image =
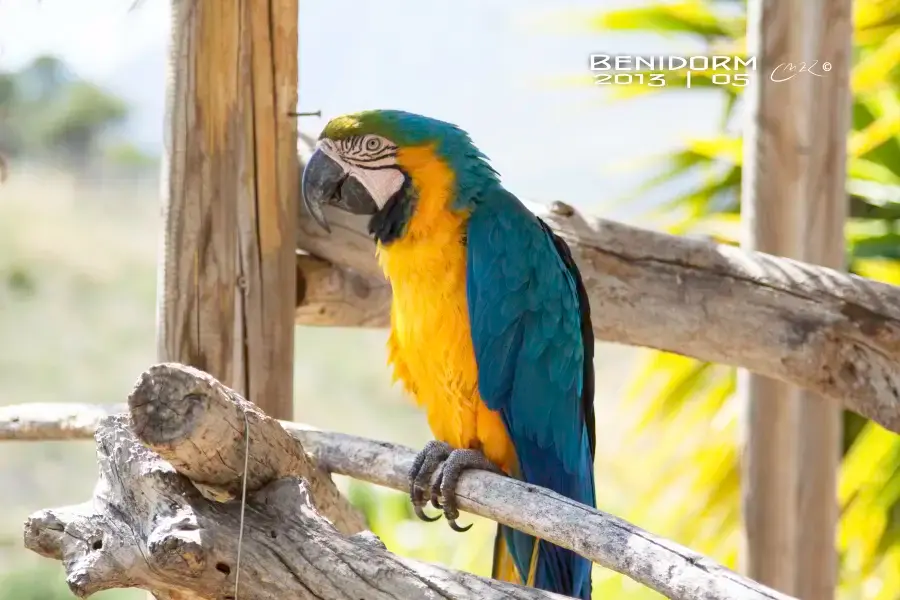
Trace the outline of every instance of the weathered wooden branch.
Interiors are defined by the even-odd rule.
[[[814,102],[801,104],[802,117],[808,119],[809,136],[806,144],[800,144],[798,151],[806,153],[806,210],[804,260],[845,271],[847,258],[845,234],[849,203],[847,199],[847,143],[851,129],[852,97],[850,81],[854,58],[853,0],[816,0],[803,3],[807,14],[790,22],[804,22],[810,50],[804,53],[832,66],[826,77],[810,77],[807,81]],[[795,581],[791,593],[806,600],[832,600],[836,597],[839,574],[839,555],[835,544],[840,516],[838,484],[844,441],[843,407],[832,398],[825,398],[804,390],[800,395],[795,444],[798,456],[795,486],[797,490],[796,554]],[[766,72],[761,59],[759,68]]]
[[[545,489],[478,470],[463,475],[458,490],[461,509],[492,519],[573,550],[599,564],[624,574],[672,599],[788,599],[782,595],[738,575],[703,556],[654,535],[613,516],[569,500]],[[243,410],[250,421],[251,449],[249,488],[254,489],[279,477],[297,474],[272,465],[268,448],[292,455],[296,452],[284,448],[283,439],[256,408],[205,374],[186,367],[178,367],[178,383],[154,383],[158,378],[145,374],[131,398],[134,427],[145,441],[150,438],[144,418],[155,418],[160,425],[150,428],[163,434],[165,443],[153,437],[152,444],[171,455],[176,469],[192,478],[199,475],[201,486],[235,490],[243,463]],[[416,453],[407,447],[348,435],[318,431],[299,424],[281,423],[299,442],[299,454],[311,456],[320,471],[346,475],[403,491],[407,489],[406,475]],[[191,450],[186,440],[200,440],[200,452]],[[144,395],[160,396],[154,404],[145,404]],[[43,428],[41,439],[47,439],[47,427]],[[326,507],[314,493],[317,506]],[[278,442],[267,442],[265,437],[274,437]],[[166,370],[176,367],[164,364]]]
[[[364,327],[377,327],[386,326],[391,302],[391,289],[385,280],[379,282],[353,272],[335,267],[325,260],[306,254],[297,254],[297,298],[302,300],[298,302],[295,314],[296,322],[308,325],[331,325],[345,322]]]
[[[296,121],[288,115],[297,105],[298,1],[292,0],[222,3],[217,0],[172,0],[165,131],[167,141],[162,172],[162,236],[158,272],[157,359],[194,365],[212,373],[278,418],[292,418],[293,411],[294,296],[296,288],[294,262],[298,189]]]
[[[277,421],[205,372],[184,365],[163,363],[153,366],[141,376],[127,400],[137,438],[160,455],[215,499],[240,496],[245,459],[245,434],[249,426],[249,471],[246,488],[253,492],[278,478],[301,477],[307,481],[321,511],[342,532],[352,534],[366,529],[365,520],[338,491],[328,473],[318,468]]]
[[[801,388],[742,368],[737,374],[737,392],[746,433],[741,439],[741,508],[743,519],[740,563],[745,574],[780,591],[793,593],[797,570],[796,533],[798,525],[798,454],[799,404]],[[741,248],[799,260],[803,260],[804,232],[809,197],[806,192],[809,139],[810,76],[791,85],[782,85],[773,77],[756,77],[743,96],[746,103],[743,122],[743,153],[741,191]],[[789,27],[787,23],[808,22],[802,10],[809,0],[761,0],[747,5],[747,54],[758,57],[760,72],[770,74],[781,64],[794,60],[794,56],[806,55],[804,44],[815,33],[812,27]]]
[[[111,588],[136,587],[150,591],[159,599],[170,600],[188,595],[210,599],[233,598],[241,509],[239,501],[221,503],[205,499],[183,474],[137,440],[125,415],[104,418],[96,434],[100,476],[91,501],[78,505],[38,511],[25,522],[24,543],[29,550],[64,562],[69,588],[80,598]],[[346,538],[319,514],[305,480],[288,476],[268,483],[249,497],[244,521],[238,596],[243,600],[269,600],[273,598],[394,600],[399,599],[563,599],[558,595],[526,589],[398,557],[387,552],[379,539],[367,531]]]
[[[567,240],[583,274],[591,303],[596,339],[669,351],[713,362],[743,367],[841,401],[844,406],[900,434],[900,288],[817,266],[716,243],[641,229],[602,219],[587,219],[567,205],[556,203],[549,207],[528,203],[529,207]],[[380,327],[388,325],[389,288],[377,266],[365,219],[326,209],[334,233],[328,236],[301,209],[298,244],[303,251],[329,263],[316,263],[315,278],[329,282],[328,292],[311,292],[313,285],[297,286],[303,292],[298,299],[298,323]],[[304,256],[298,268],[301,274],[309,272],[310,259]]]
[[[98,405],[78,403],[27,403],[0,407],[0,440],[42,441],[84,440],[92,438],[101,420],[107,416],[127,412],[128,408],[126,403],[111,405]]]

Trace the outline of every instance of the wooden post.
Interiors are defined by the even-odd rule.
[[[158,323],[158,359],[181,362],[209,372],[259,406],[272,418],[292,418],[294,304],[296,292],[295,262],[297,182],[296,125],[288,113],[295,110],[297,97],[298,0],[249,0],[241,3],[216,0],[174,0],[167,123],[168,151],[163,188],[164,226],[159,273]]]
[[[771,75],[780,64],[797,63],[803,56],[804,0],[751,0],[748,4],[748,55],[757,57],[757,74],[748,94],[748,124],[744,133],[744,155],[742,203],[745,248],[796,258],[801,257],[804,214],[804,180],[809,80],[807,73],[796,75],[788,81],[779,81],[781,74]],[[749,577],[785,593],[792,593],[795,581],[797,493],[796,489],[798,390],[793,386],[742,370],[738,374],[738,389],[746,411],[745,447],[743,455],[743,508],[746,536],[741,566]]]
[[[837,269],[844,269],[846,248],[844,230],[848,209],[846,186],[846,150],[851,108],[850,76],[852,43],[852,0],[814,0],[809,3],[808,33],[812,36],[810,61],[818,61],[814,71],[821,76],[809,78],[815,103],[809,104],[810,135],[808,167],[805,261]],[[798,468],[799,512],[796,549],[797,559],[795,595],[804,600],[830,600],[835,597],[838,563],[835,545],[838,516],[837,481],[843,435],[841,404],[806,390],[801,393],[798,424],[799,462]]]
[[[289,419],[293,417],[293,352],[297,181],[296,126],[288,113],[295,110],[297,98],[298,0],[249,0],[241,3],[216,0],[173,0],[165,132],[168,141],[162,169],[163,226],[158,273],[157,348],[158,360],[180,362],[208,371],[276,418]]]

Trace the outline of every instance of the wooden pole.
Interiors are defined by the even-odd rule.
[[[821,76],[808,78],[815,101],[809,105],[810,137],[807,177],[807,204],[805,261],[844,270],[846,249],[844,231],[849,205],[846,189],[846,152],[851,106],[850,75],[852,43],[852,0],[814,0],[809,3],[809,34],[813,37],[811,59],[818,61],[814,71]],[[795,594],[803,600],[830,600],[835,597],[838,562],[835,545],[838,516],[837,479],[841,457],[842,435],[842,406],[837,402],[805,390],[800,395],[798,440],[799,446],[798,485],[799,495],[796,551],[797,563]]]
[[[296,280],[295,262],[297,182],[296,127],[288,113],[295,110],[297,98],[298,0],[250,0],[242,3],[217,0],[172,0],[170,52],[165,129],[168,141],[162,169],[163,226],[158,273],[157,350],[158,360],[180,362],[208,371],[276,418],[293,418],[293,341]]]
[[[167,115],[168,148],[163,189],[163,236],[159,274],[158,323],[158,360],[182,362],[209,372],[277,418],[292,419],[294,305],[296,292],[295,260],[297,183],[296,126],[289,112],[295,110],[297,95],[298,0],[251,0],[239,3],[216,0],[174,0]]]
[[[805,72],[784,82],[771,75],[779,65],[798,62],[803,55],[804,0],[751,0],[748,4],[748,54],[757,58],[757,74],[748,93],[748,124],[744,133],[744,164],[742,197],[743,247],[793,258],[801,258],[804,215],[804,189],[805,151],[808,145],[806,116],[809,78]],[[793,593],[796,572],[797,452],[796,438],[799,394],[795,387],[742,370],[738,374],[739,394],[745,406],[745,446],[743,454],[743,509],[746,537],[741,566],[749,577],[785,593]]]

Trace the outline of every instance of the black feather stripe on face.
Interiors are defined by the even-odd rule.
[[[386,245],[402,237],[413,213],[417,199],[417,193],[410,177],[401,168],[404,178],[400,189],[395,193],[391,197],[381,210],[372,217],[369,223],[368,230],[381,245]]]

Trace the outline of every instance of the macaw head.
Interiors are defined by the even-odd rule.
[[[303,171],[301,189],[306,207],[319,225],[331,231],[321,206],[330,205],[353,214],[372,216],[368,229],[380,243],[387,243],[402,236],[416,210],[426,210],[416,204],[421,197],[442,199],[430,201],[432,210],[466,210],[471,208],[486,185],[497,182],[496,174],[465,132],[449,123],[411,113],[394,110],[373,110],[337,117],[328,123],[319,137],[316,148]]]

